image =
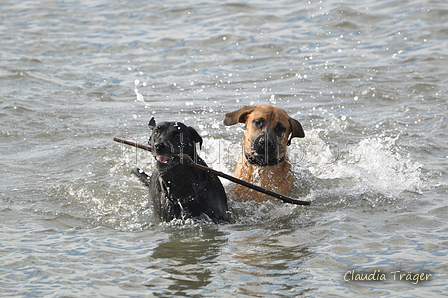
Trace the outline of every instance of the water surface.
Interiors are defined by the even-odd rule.
[[[282,1],[210,2],[180,1],[6,1],[1,4],[0,98],[1,149],[0,224],[1,296],[96,297],[210,296],[215,297],[293,296],[316,297],[376,296],[440,297],[447,293],[448,244],[447,169],[447,96],[448,5],[443,1]],[[113,143],[113,136],[145,143],[149,135],[148,119],[181,121],[196,128],[205,140],[201,156],[215,169],[232,174],[241,150],[242,125],[226,127],[222,124],[224,114],[244,106],[264,103],[281,107],[302,123],[307,138],[294,140],[288,151],[298,178],[293,197],[312,201],[312,206],[302,207],[273,202],[258,204],[229,202],[236,222],[228,225],[184,224],[154,224],[151,210],[145,209],[147,190],[129,172],[136,165],[150,172],[154,165],[149,153]],[[356,281],[346,277],[351,270],[361,273],[384,272],[387,281]],[[433,274],[428,281],[413,282],[393,279],[395,271]]]

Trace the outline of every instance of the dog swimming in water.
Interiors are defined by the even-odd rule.
[[[237,165],[235,172],[235,177],[285,195],[289,195],[293,189],[294,181],[294,173],[292,170],[292,166],[288,159],[287,152],[287,148],[291,143],[291,138],[304,138],[305,134],[301,125],[298,121],[289,116],[285,110],[268,105],[261,105],[257,106],[246,106],[225,115],[224,124],[228,126],[240,123],[245,124],[245,132],[243,136],[243,154]],[[270,199],[270,197],[234,183],[229,189],[232,193],[235,201],[264,201]]]
[[[223,185],[216,175],[191,167],[187,163],[179,154],[186,154],[199,165],[208,166],[198,155],[196,151],[196,144],[202,145],[202,138],[195,129],[180,122],[161,122],[157,124],[153,117],[149,123],[149,127],[152,131],[149,141],[151,152],[155,160],[155,169],[150,176],[138,168],[133,169],[132,173],[138,177],[149,189],[149,199],[153,206],[155,213],[161,221],[169,222],[174,219],[186,219],[191,218],[206,222],[223,223],[232,221],[228,210],[227,197]]]

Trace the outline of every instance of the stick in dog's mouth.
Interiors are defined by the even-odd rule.
[[[255,190],[266,194],[279,199],[284,202],[299,205],[309,205],[312,203],[309,201],[304,201],[291,198],[274,192],[252,184],[221,172],[214,170],[208,167],[197,164],[193,161],[189,155],[185,154],[174,154],[170,157],[161,155],[156,156],[156,160],[158,161],[157,157],[160,156],[161,160],[168,161],[164,159],[172,159],[175,157],[179,157],[186,160],[189,166],[211,173],[229,180]],[[114,141],[132,146],[149,151],[151,151],[150,147],[138,144],[133,142],[122,140],[118,138],[114,138]]]

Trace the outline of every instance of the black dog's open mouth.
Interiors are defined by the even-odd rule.
[[[174,158],[173,156],[160,155],[156,155],[154,156],[156,160],[156,161],[162,164],[168,164],[172,162]]]

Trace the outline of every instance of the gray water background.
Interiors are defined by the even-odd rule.
[[[0,277],[0,297],[146,297],[163,296],[220,297],[351,297],[355,296],[410,297],[442,297],[448,293],[447,121],[448,29],[448,5],[445,0],[315,1],[111,1],[5,1],[0,2]],[[222,123],[224,114],[246,105],[264,103],[281,107],[303,124],[307,138],[293,141],[289,153],[299,178],[293,196],[312,201],[312,206],[302,207],[273,202],[260,204],[230,202],[236,223],[225,225],[187,224],[154,224],[151,210],[145,209],[147,191],[129,172],[136,165],[150,172],[154,163],[147,153],[113,143],[113,136],[145,143],[149,135],[148,119],[181,121],[196,128],[205,139],[201,156],[214,168],[232,174],[241,150],[242,126],[225,127]],[[387,281],[344,281],[349,269],[361,273],[385,272]],[[393,271],[433,274],[429,280],[415,283],[393,279]]]

